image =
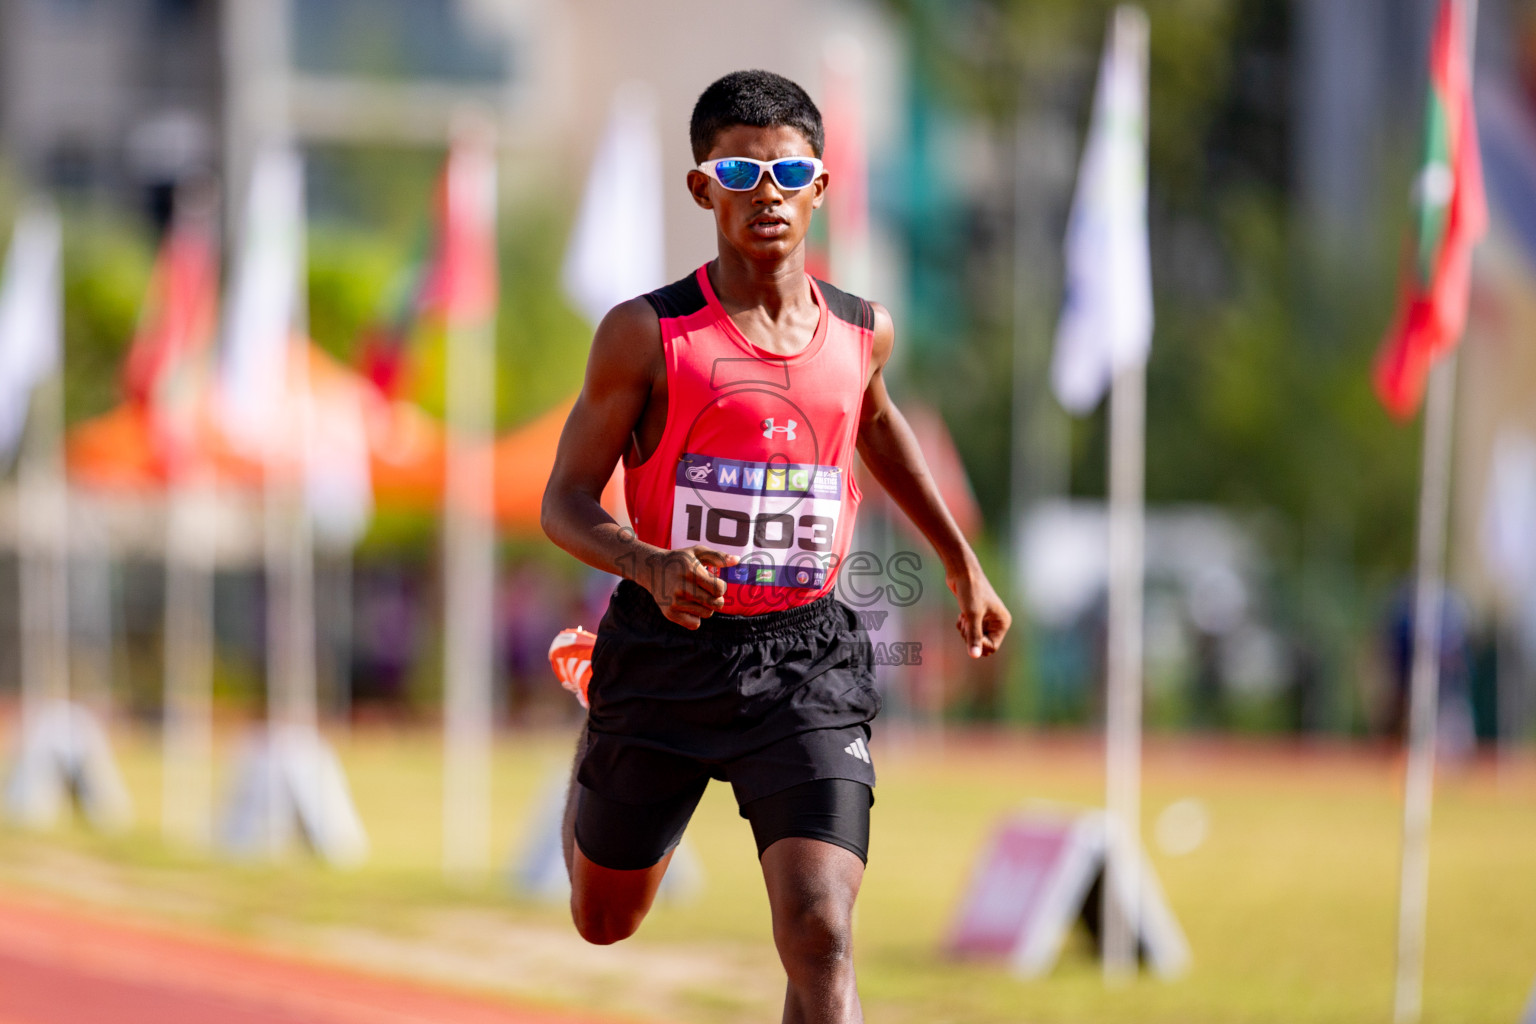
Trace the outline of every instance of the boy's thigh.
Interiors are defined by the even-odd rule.
[[[812,840],[842,849],[856,856],[861,865],[867,863],[870,837],[870,810],[873,803],[873,791],[865,783],[839,778],[825,778],[806,782],[742,805],[739,813],[750,822],[759,857],[767,868],[767,852],[786,839]]]
[[[837,728],[809,730],[785,737],[723,766],[722,774],[733,786],[742,817],[751,823],[760,858],[776,840],[793,837],[819,839],[855,853],[861,861],[867,860],[870,808],[874,801],[875,771],[868,745],[870,726],[866,723]]]
[[[611,870],[635,870],[652,867],[678,844],[709,781],[708,769],[697,761],[626,741],[623,737],[589,733],[586,749],[578,765],[574,830],[576,844],[589,861]]]
[[[706,775],[689,788],[664,799],[644,804],[632,804],[609,799],[579,783],[576,791],[575,841],[582,854],[595,865],[614,870],[641,870],[657,864],[678,845],[708,782]]]

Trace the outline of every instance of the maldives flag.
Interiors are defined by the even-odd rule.
[[[372,324],[363,330],[357,360],[362,373],[385,395],[392,398],[398,397],[405,388],[406,349],[416,328],[424,282],[428,275],[427,264],[417,255],[400,274],[387,294],[384,308]]]
[[[1466,324],[1473,247],[1487,227],[1487,213],[1478,148],[1462,2],[1442,0],[1432,42],[1430,91],[1427,105],[1424,161],[1414,189],[1414,213],[1405,285],[1397,320],[1378,357],[1375,372],[1376,391],[1388,410],[1403,419],[1417,411],[1432,364],[1455,346]]]
[[[467,133],[451,147],[439,189],[439,231],[436,259],[427,277],[420,300],[423,313],[441,315],[450,327],[479,327],[495,313],[498,287],[495,243],[496,199],[496,177],[495,154],[488,139]]]
[[[218,300],[218,266],[211,211],[204,202],[180,206],[159,251],[150,281],[148,296],[124,367],[123,386],[129,400],[149,408],[156,436],[168,464],[177,469],[189,453],[196,403],[204,385],[205,360],[216,328]]]
[[[468,135],[452,144],[437,185],[435,221],[429,257],[421,268],[413,272],[404,303],[398,305],[388,324],[371,329],[365,336],[361,358],[364,373],[388,396],[394,397],[403,389],[404,369],[408,341],[422,320],[432,320],[450,328],[475,327],[489,321],[495,311],[498,281],[495,242],[495,156],[487,141]]]

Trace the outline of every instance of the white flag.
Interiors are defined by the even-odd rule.
[[[362,382],[337,368],[317,366],[312,359],[308,395],[308,449],[306,461],[307,494],[310,513],[319,537],[335,546],[351,547],[365,534],[375,512],[365,405],[367,399]]]
[[[1536,437],[1522,431],[1510,430],[1500,435],[1494,446],[1484,504],[1480,543],[1485,566],[1491,576],[1512,595],[1522,601],[1536,601]]]
[[[1145,360],[1150,346],[1153,316],[1146,218],[1147,108],[1147,23],[1141,9],[1124,5],[1115,10],[1099,74],[1093,117],[1081,164],[1066,236],[1065,300],[1056,336],[1051,382],[1058,400],[1069,412],[1083,414],[1097,405],[1116,373]]]
[[[24,211],[17,220],[0,287],[0,465],[8,461],[22,433],[33,388],[60,367],[62,343],[62,285],[60,265],[61,231],[57,214],[51,206],[38,204]]]
[[[254,163],[243,229],[243,240],[224,326],[224,340],[220,371],[222,424],[232,442],[252,453],[271,453],[272,446],[287,441],[292,424],[286,405],[289,349],[296,324],[303,259],[302,167],[296,153],[275,150],[262,153]]]
[[[593,159],[585,191],[563,267],[563,285],[570,300],[595,325],[615,305],[665,284],[663,221],[662,155],[656,127],[655,100],[650,88],[641,83],[627,83],[616,91],[607,128]]]

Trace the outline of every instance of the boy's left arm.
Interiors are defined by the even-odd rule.
[[[973,658],[995,653],[1011,623],[1011,616],[983,572],[974,553],[942,500],[912,430],[886,390],[882,371],[894,347],[894,326],[888,311],[876,303],[874,340],[870,376],[863,399],[856,449],[873,476],[934,547],[944,567],[947,584],[958,600],[960,611],[957,626]]]

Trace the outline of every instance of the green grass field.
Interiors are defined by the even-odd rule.
[[[874,748],[881,778],[870,864],[858,910],[857,955],[867,1016],[880,1022],[1103,1022],[1358,1022],[1390,1020],[1397,872],[1399,764],[1383,752],[1151,741],[1147,752],[1145,805],[1148,827],[1172,800],[1196,797],[1209,809],[1210,837],[1192,853],[1172,858],[1148,842],[1166,893],[1190,940],[1195,966],[1171,984],[1148,979],[1106,991],[1079,935],[1049,978],[1024,983],[997,968],[947,963],[938,950],[978,848],[999,816],[1031,799],[1095,804],[1102,774],[1092,739],[950,732],[901,738],[889,731]],[[0,830],[0,887],[106,906],[136,917],[235,933],[258,944],[527,999],[703,1024],[777,1020],[778,972],[749,831],[724,786],[711,787],[688,835],[704,868],[705,888],[693,903],[659,906],[636,939],[607,950],[585,947],[573,935],[562,908],[512,896],[503,876],[450,884],[440,874],[439,750],[431,732],[369,730],[335,738],[374,848],[366,866],[346,873],[319,867],[297,854],[280,865],[234,865],[166,847],[158,836],[159,765],[153,735],[121,733],[118,750],[138,804],[138,826],[127,836],[102,838],[69,828],[39,835]],[[1536,979],[1536,767],[1528,756],[1499,770],[1488,764],[1440,775],[1434,824],[1424,1020],[1515,1024]],[[504,735],[496,754],[494,844],[500,866],[519,848],[532,806],[568,757],[569,736],[543,733]]]

